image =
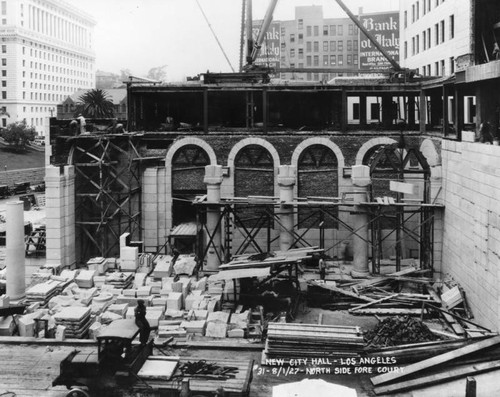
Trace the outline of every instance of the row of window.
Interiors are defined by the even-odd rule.
[[[337,41],[323,41],[323,52],[337,52],[344,52],[344,42],[341,40]],[[306,52],[319,52],[319,41],[313,42],[306,42]],[[351,51],[358,52],[358,40],[347,40],[347,51]],[[304,52],[303,48],[299,48],[297,51],[299,59],[303,58],[303,54]],[[296,49],[292,48],[290,51],[290,56],[291,58],[295,57]],[[284,45],[282,49],[284,52]]]
[[[344,25],[340,24],[341,25],[323,25],[322,30],[323,36],[342,36],[344,33]],[[310,26],[312,25],[306,25],[306,36],[310,37],[315,35],[315,37],[320,35],[320,26],[318,25]],[[348,35],[353,36],[358,34],[358,27],[353,24],[348,24]],[[303,19],[298,19],[298,30],[303,30]],[[290,42],[295,42],[295,35],[291,33],[290,38]],[[283,26],[282,31],[282,36],[284,36],[285,29]],[[300,34],[299,34],[299,40],[304,37]]]
[[[422,37],[422,51],[424,51],[431,48],[432,44],[432,28],[427,28],[429,29],[424,30],[421,35],[417,35],[412,38],[411,45],[412,43],[411,52],[413,56],[421,52],[420,41],[420,37]],[[438,45],[444,43],[446,39],[445,19],[434,25],[434,45]],[[448,36],[450,40],[454,39],[455,35],[455,26],[454,15],[449,16],[449,34]],[[409,42],[405,41],[404,46],[404,58],[406,59],[408,56],[408,43]]]
[[[336,77],[341,77],[345,75],[341,73],[340,74],[334,73],[322,73],[324,74],[316,73],[315,73],[310,72],[306,73],[306,80],[309,81],[319,81],[326,82]],[[303,80],[302,75],[303,74],[292,74],[292,76],[290,76],[291,80]],[[287,78],[286,74],[282,74],[281,78],[285,79]],[[346,76],[350,76],[351,74],[347,73],[349,74],[345,74]]]
[[[411,17],[412,23],[416,22],[420,17],[420,9],[421,9],[420,5],[422,2],[422,16],[426,14],[431,11],[432,0],[421,0],[423,1],[418,0],[412,5],[411,12],[412,12]],[[404,27],[406,28],[408,24],[408,11],[404,10]],[[437,7],[446,0],[435,0],[435,7]]]
[[[443,59],[434,63],[434,75],[432,69],[432,65],[430,64],[423,66],[421,71],[424,76],[443,76],[447,74],[446,61]],[[448,61],[449,69],[449,74],[453,74],[455,71],[455,57],[450,57]],[[417,68],[417,73],[420,73],[420,68]]]
[[[322,66],[344,66],[344,55],[322,55]],[[313,66],[317,67],[320,66],[320,58],[319,54],[314,56],[306,56],[306,66]],[[357,54],[348,54],[346,57],[346,65],[358,65],[359,60]],[[298,63],[300,69],[304,67],[303,63]],[[291,68],[295,67],[295,63],[291,63]]]

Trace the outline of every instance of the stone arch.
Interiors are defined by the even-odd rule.
[[[172,161],[177,151],[184,146],[193,145],[198,146],[204,150],[209,157],[211,165],[217,165],[217,158],[214,150],[208,143],[201,139],[193,137],[187,137],[178,140],[173,143],[168,150],[165,159],[165,190],[166,220],[166,227],[167,233],[173,226],[173,219],[172,208],[173,204],[172,179]]]
[[[299,144],[295,149],[292,155],[291,161],[291,165],[298,166],[298,163],[300,156],[304,150],[310,146],[317,145],[323,145],[331,149],[334,153],[337,158],[339,171],[345,166],[345,160],[342,152],[340,148],[333,142],[327,138],[315,137],[306,139]]]
[[[437,150],[435,145],[433,141],[430,139],[425,139],[422,143],[420,147],[420,150],[423,155],[426,159],[430,167],[434,167],[442,165],[441,164],[441,157]]]
[[[397,143],[397,141],[391,138],[383,137],[378,137],[380,138],[375,138],[368,141],[363,144],[359,150],[356,156],[355,165],[361,165],[363,164],[363,160],[368,151],[371,149],[375,146],[381,145],[385,145]]]
[[[259,145],[266,149],[270,154],[273,160],[274,176],[275,174],[274,183],[274,196],[279,194],[277,179],[278,169],[280,165],[280,157],[275,147],[265,139],[254,137],[243,139],[233,146],[228,156],[227,165],[230,171],[229,174],[229,178],[224,179],[221,187],[223,196],[224,195],[234,196],[235,188],[234,169],[235,171],[235,160],[239,151],[246,146],[253,145]]]

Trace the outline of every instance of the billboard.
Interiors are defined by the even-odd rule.
[[[388,13],[366,14],[360,16],[360,21],[367,30],[395,61],[399,63],[399,12],[392,12]],[[359,57],[360,69],[366,70],[383,69],[391,68],[391,64],[384,56],[360,29],[360,40]]]
[[[281,48],[281,38],[280,31],[281,27],[279,22],[272,22],[266,34],[259,53],[254,63],[254,64],[259,65],[268,66],[274,68],[280,68]],[[253,21],[253,35],[254,43],[257,39],[262,21]]]

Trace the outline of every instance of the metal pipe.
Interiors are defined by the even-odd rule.
[[[279,0],[272,0],[268,7],[260,31],[259,29],[259,34],[252,50],[251,57],[251,64],[255,61],[260,51],[261,47],[270,25],[272,21],[273,17],[274,10]]]
[[[363,25],[359,20],[349,9],[341,0],[335,0],[339,6],[343,9],[350,18],[367,37],[391,64],[395,71],[402,71],[403,69],[388,53],[377,41],[367,29]]]

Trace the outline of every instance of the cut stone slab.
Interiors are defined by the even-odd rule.
[[[227,334],[227,323],[225,323],[218,321],[210,321],[212,322],[208,322],[206,327],[205,336],[209,337],[220,338],[225,338]]]

